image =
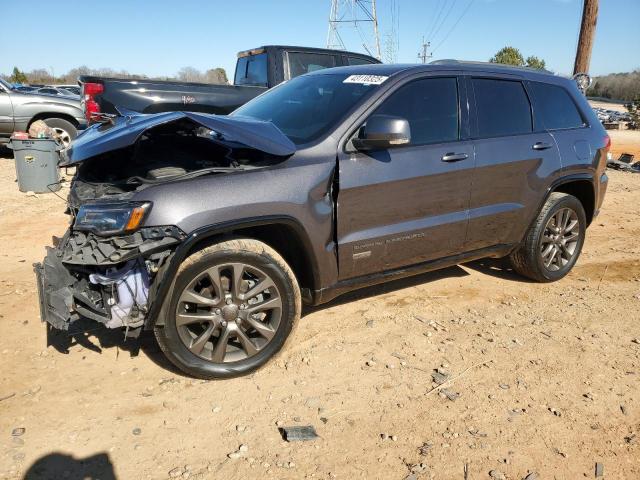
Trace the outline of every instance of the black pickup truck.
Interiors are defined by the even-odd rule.
[[[127,110],[144,113],[156,113],[170,111],[187,111],[220,114],[227,114],[268,89],[297,76],[321,69],[342,66],[381,63],[376,59],[367,55],[352,52],[305,47],[289,46],[263,46],[255,49],[239,52],[235,72],[233,85],[222,85],[141,79],[120,79],[82,75],[79,79],[82,89],[83,107],[87,120],[99,113],[115,114]]]

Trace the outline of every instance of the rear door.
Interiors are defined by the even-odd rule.
[[[470,188],[473,170],[473,147],[468,137],[468,113],[461,105],[467,106],[465,90],[455,72],[445,76],[425,76],[407,81],[393,90],[372,113],[396,116],[408,119],[411,130],[411,141],[409,145],[373,152],[339,152],[339,188],[337,212],[337,225],[340,279],[349,278],[392,269],[459,253],[463,247],[467,226]]]
[[[542,126],[534,122],[530,100],[522,80],[515,76],[484,75],[480,77],[468,77],[468,88],[473,94],[472,124],[476,161],[470,204],[469,227],[464,250],[469,251],[500,244],[512,244],[521,240],[539,206],[547,185],[549,175],[561,168],[558,151],[553,138]]]
[[[592,152],[589,140],[590,131],[587,127],[588,123],[581,113],[569,92],[563,86],[532,81],[527,83],[528,90],[532,93],[535,111],[540,118],[545,128],[554,138],[558,147],[563,167],[571,172],[575,167],[581,172],[585,167],[591,167],[595,152]]]

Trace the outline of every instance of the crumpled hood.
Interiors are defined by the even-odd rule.
[[[105,124],[96,124],[82,132],[73,142],[70,147],[63,151],[59,166],[70,166],[100,154],[127,147],[135,143],[144,132],[154,127],[183,119],[188,119],[199,125],[214,131],[223,138],[219,141],[239,144],[277,156],[291,156],[296,150],[295,144],[287,137],[272,123],[239,116],[230,117],[189,112],[166,112],[155,114],[128,115],[114,118],[115,125]]]

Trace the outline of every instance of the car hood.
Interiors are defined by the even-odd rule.
[[[82,132],[67,149],[63,151],[60,166],[70,166],[104,153],[124,148],[134,144],[145,131],[157,126],[186,119],[213,131],[218,135],[213,140],[232,146],[244,146],[277,156],[291,156],[296,150],[295,144],[272,123],[239,116],[230,117],[189,112],[165,112],[156,114],[140,114],[115,117],[110,123],[96,124]]]

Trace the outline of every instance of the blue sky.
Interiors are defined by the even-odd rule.
[[[3,21],[0,30],[0,72],[9,73],[15,64],[24,71],[44,67],[59,74],[82,64],[95,68],[106,67],[151,75],[172,75],[186,65],[203,70],[221,65],[232,78],[236,52],[265,44],[288,44],[324,47],[326,43],[330,0],[155,0],[63,1],[0,1]],[[453,58],[484,61],[506,44],[518,47],[526,57],[533,54],[545,59],[550,69],[565,74],[572,70],[578,34],[582,0],[377,0],[382,37],[391,30],[390,10],[393,1],[399,6],[399,40],[398,61],[416,62],[422,36],[432,31],[438,31],[431,40],[435,58]],[[637,34],[640,0],[601,0],[597,31],[590,72],[594,75],[640,69],[640,40]],[[347,49],[361,51],[360,42],[345,32]],[[440,19],[433,25],[440,9]]]

